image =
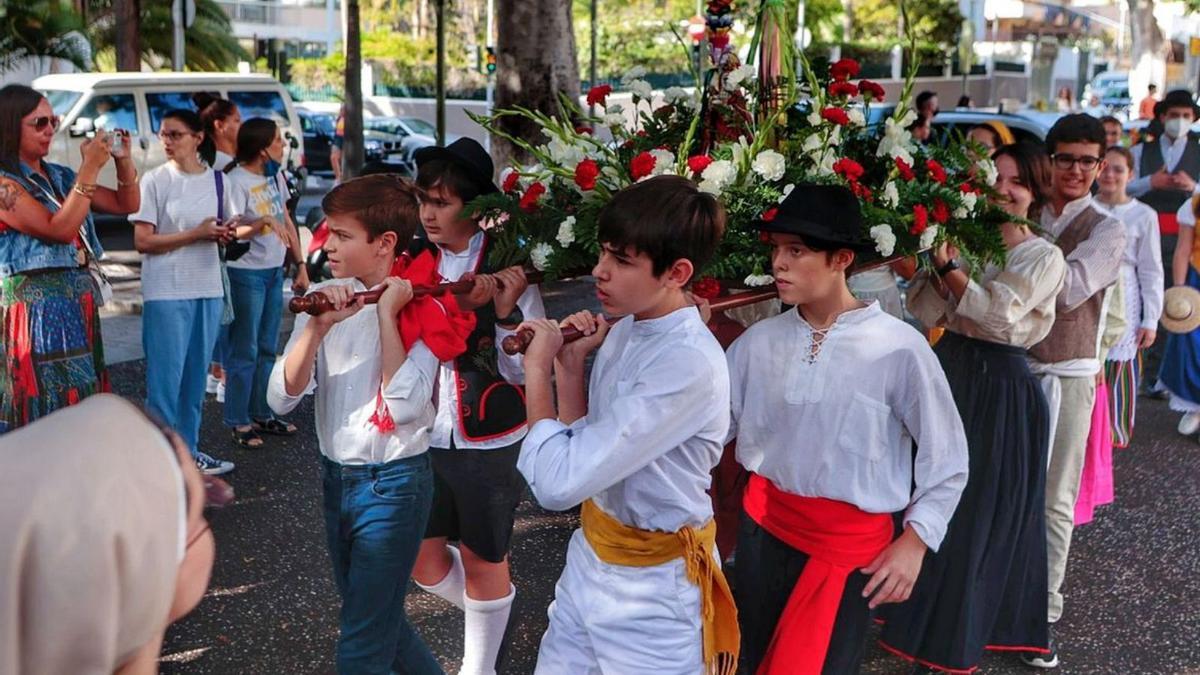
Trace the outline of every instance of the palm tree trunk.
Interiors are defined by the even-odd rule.
[[[572,0],[497,0],[496,12],[497,28],[497,85],[496,108],[504,108],[518,105],[552,114],[558,111],[558,91],[575,101],[581,92],[571,12]],[[539,125],[512,115],[504,119],[501,125],[505,132],[533,142],[544,141]],[[508,164],[510,159],[527,160],[519,149],[503,138],[492,136],[493,157],[498,168]]]
[[[114,17],[116,29],[115,41],[116,59],[116,66],[118,71],[141,71],[140,10],[139,0],[114,0]]]
[[[364,159],[363,138],[363,102],[361,76],[362,60],[359,0],[344,0],[346,11],[346,37],[345,46],[346,54],[344,99],[346,108],[344,120],[344,143],[342,151],[343,170],[342,174],[344,180],[359,175]]]
[[[1154,83],[1163,91],[1165,80],[1165,56],[1166,42],[1154,14],[1154,0],[1128,0],[1132,31],[1131,40],[1132,63],[1129,80],[1129,93],[1135,106],[1146,94],[1148,85]]]

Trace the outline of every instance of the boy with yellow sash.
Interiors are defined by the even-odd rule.
[[[559,323],[542,319],[521,325],[535,334],[524,358],[529,429],[517,464],[543,507],[560,511],[583,503],[581,530],[574,532],[549,614],[550,623],[539,650],[537,674],[630,673],[734,673],[739,645],[736,611],[716,554],[712,501],[707,493],[713,467],[719,462],[729,423],[729,380],[724,354],[683,288],[712,255],[724,231],[725,216],[716,200],[682,177],[660,175],[619,191],[599,214],[598,237],[602,250],[594,271],[598,298],[609,320],[581,311],[564,321],[587,336],[564,347]],[[599,347],[586,393],[584,375],[586,354]]]

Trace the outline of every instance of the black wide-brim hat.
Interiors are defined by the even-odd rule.
[[[757,219],[752,225],[760,231],[790,234],[831,244],[839,245],[860,252],[872,249],[872,244],[864,239],[862,233],[862,218],[859,200],[847,187],[837,185],[798,184],[779,205],[772,220]]]
[[[474,139],[464,137],[455,141],[448,146],[429,146],[421,148],[413,154],[419,172],[421,166],[430,161],[439,159],[455,163],[467,169],[482,194],[490,194],[500,191],[493,181],[494,165],[488,152]]]
[[[1182,107],[1190,107],[1193,111],[1195,117],[1200,118],[1200,106],[1197,105],[1190,91],[1183,89],[1176,89],[1167,93],[1162,100],[1156,103],[1154,109],[1154,115],[1158,117],[1166,113],[1169,108]]]

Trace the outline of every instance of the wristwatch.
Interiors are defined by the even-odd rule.
[[[960,265],[957,260],[951,259],[944,265],[936,269],[936,273],[939,277],[943,277],[953,271],[960,269]]]
[[[496,323],[508,326],[514,326],[518,325],[524,321],[523,314],[519,306],[514,306],[514,307],[511,313],[504,317],[496,317]]]

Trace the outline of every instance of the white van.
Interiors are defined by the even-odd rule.
[[[79,147],[89,134],[99,128],[107,130],[124,129],[131,134],[133,156],[141,175],[167,161],[162,145],[157,136],[162,117],[170,110],[179,108],[194,109],[191,95],[203,91],[226,98],[238,106],[243,120],[259,117],[273,118],[280,124],[288,150],[285,166],[299,172],[302,186],[304,161],[302,127],[289,94],[278,81],[267,75],[246,75],[223,73],[157,73],[122,72],[106,73],[54,74],[37,78],[31,86],[47,97],[56,114],[62,117],[48,160],[78,169],[81,159]],[[115,167],[110,161],[100,175],[102,184],[115,185]]]

